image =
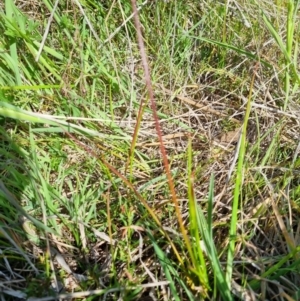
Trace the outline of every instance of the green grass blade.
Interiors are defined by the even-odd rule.
[[[189,290],[184,282],[180,277],[177,271],[175,270],[174,265],[158,245],[151,233],[148,230],[148,235],[151,241],[158,259],[162,266],[166,277],[169,282],[170,289],[172,294],[172,297],[177,301],[181,301],[181,299],[178,294],[174,280],[176,280],[184,289],[190,301],[195,301],[194,297],[195,298]]]
[[[11,61],[13,68],[16,82],[17,86],[22,84],[21,77],[19,70],[19,61],[17,51],[17,42],[16,37],[12,36],[10,38],[10,53]],[[18,15],[19,13],[15,6],[14,2],[10,0],[5,0],[5,7],[7,20],[19,20]]]
[[[241,55],[243,55],[255,61],[259,61],[266,66],[271,67],[273,67],[268,62],[259,58],[259,56],[254,54],[250,52],[240,48],[233,45],[232,45],[207,38],[203,37],[199,37],[190,35],[187,35],[191,38],[205,42],[210,44],[215,45],[228,49],[232,50]]]
[[[23,110],[16,107],[5,102],[0,102],[0,116],[13,118],[13,119],[30,122],[35,123],[40,123],[49,125],[56,126],[56,130],[57,132],[57,127],[61,127],[61,132],[65,131],[70,132],[81,134],[87,134],[92,136],[96,136],[104,138],[108,138],[124,140],[128,140],[131,138],[124,133],[124,136],[108,135],[102,134],[96,131],[85,128],[62,120],[59,116],[54,116],[48,115],[35,113]],[[47,129],[44,130],[47,132]]]
[[[192,252],[190,255],[195,269],[200,282],[205,288],[205,289],[209,290],[209,284],[207,272],[206,268],[206,264],[203,251],[201,248],[201,244],[200,240],[197,216],[197,206],[196,201],[194,197],[193,184],[194,184],[192,170],[192,154],[191,139],[189,139],[188,152],[188,162],[187,166],[188,174],[188,193],[189,207],[190,235],[193,239],[192,244],[192,249],[191,247]]]
[[[222,296],[222,300],[226,300],[228,301],[233,300],[230,291],[230,283],[226,280],[225,275],[221,266],[221,264],[217,254],[213,236],[212,231],[212,227],[211,223],[212,217],[213,192],[214,186],[214,179],[211,175],[210,183],[209,198],[208,203],[210,203],[209,208],[210,212],[208,212],[211,216],[206,219],[202,210],[199,205],[197,211],[197,218],[198,228],[202,238],[205,247],[206,253],[210,261],[210,265],[213,272],[214,277],[215,281],[215,286],[217,289],[216,295],[218,293]]]
[[[255,76],[253,77],[250,89],[250,93],[247,104],[243,125],[240,140],[240,145],[238,159],[237,169],[235,183],[233,201],[232,208],[231,221],[230,225],[229,238],[230,239],[229,244],[227,260],[226,277],[226,281],[230,286],[231,281],[233,266],[234,252],[235,250],[236,232],[238,220],[238,210],[240,199],[240,191],[243,180],[244,159],[246,151],[246,139],[247,127],[250,114],[251,110],[251,106],[252,88],[254,82]]]

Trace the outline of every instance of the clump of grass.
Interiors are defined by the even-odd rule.
[[[1,123],[0,180],[1,297],[8,300],[31,298],[35,300],[65,299],[136,300],[248,300],[282,299],[295,300],[299,299],[299,231],[298,226],[299,200],[299,186],[298,103],[299,74],[297,68],[298,46],[298,1],[277,1],[275,5],[269,3],[219,2],[175,1],[137,2],[115,1],[89,2],[84,5],[44,1],[34,5],[6,0],[0,7],[0,24],[3,34],[0,38]],[[219,138],[234,131],[232,139]]]

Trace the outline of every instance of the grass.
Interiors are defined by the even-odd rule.
[[[0,6],[0,97],[0,131],[1,135],[0,160],[0,273],[1,299],[54,300],[58,299],[87,300],[299,300],[299,213],[300,209],[299,172],[299,128],[298,15],[299,1],[210,1],[138,1],[135,14],[135,1],[55,1],[23,2],[7,0]]]

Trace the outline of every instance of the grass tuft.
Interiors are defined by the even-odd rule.
[[[3,300],[123,300],[149,301],[164,300],[299,300],[299,219],[300,203],[299,82],[298,57],[299,1],[146,1],[26,1],[6,1],[0,4],[0,170],[0,295]]]

